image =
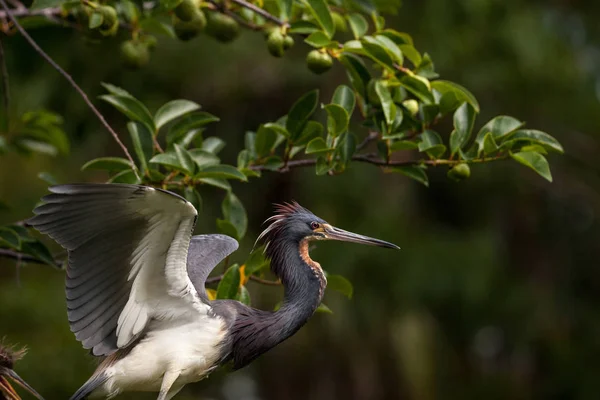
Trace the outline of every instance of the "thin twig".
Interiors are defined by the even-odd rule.
[[[8,249],[0,249],[0,257],[2,257],[17,260],[15,261],[29,262],[41,264],[46,264],[45,262],[33,256]]]
[[[5,55],[2,41],[2,37],[0,37],[0,65],[2,77],[3,100],[4,114],[5,112],[4,118],[5,116],[4,123],[2,129],[8,132],[9,126],[10,97],[9,77],[7,68]]]
[[[10,14],[15,17],[19,18],[23,17],[36,16],[41,16],[52,17],[61,16],[62,12],[60,8],[56,7],[52,7],[48,8],[36,9],[32,10],[25,8],[19,8],[12,10],[10,10]],[[9,18],[9,14],[5,11],[0,11],[0,18]]]
[[[281,281],[274,281],[260,278],[256,276],[250,274],[249,278],[250,280],[266,285],[277,286],[281,285]],[[207,284],[209,284],[219,282],[223,279],[224,275],[225,274],[221,274],[216,276],[207,278],[205,282]]]
[[[230,0],[231,2],[239,5],[250,10],[275,23],[281,26],[289,26],[288,23],[272,15],[261,8],[254,5],[244,0]]]
[[[456,165],[462,163],[472,164],[473,163],[479,163],[502,160],[509,157],[506,155],[500,155],[491,157],[472,159],[474,160],[448,160],[444,159],[440,160],[423,160],[425,159],[402,161],[390,161],[388,162],[375,158],[375,155],[369,154],[360,154],[352,157],[352,161],[362,162],[383,167],[392,167],[418,165],[427,165],[431,166],[444,165]],[[303,159],[301,160],[297,160],[289,161],[287,166],[281,168],[276,172],[284,173],[293,168],[312,166],[316,165],[317,159]],[[249,168],[258,171],[271,170],[262,165],[254,165]]]
[[[107,122],[104,117],[93,104],[85,93],[68,73],[59,66],[48,54],[44,52],[19,23],[6,4],[5,0],[0,0],[0,4],[5,11],[8,17],[14,24],[21,34],[32,47],[55,69],[67,80],[80,95],[88,106],[104,126],[110,133],[126,155],[137,178],[139,179],[139,177],[136,166],[127,148],[119,138],[117,134]]]
[[[379,137],[379,133],[376,131],[369,131],[369,133],[367,137],[356,147],[356,150],[359,151],[363,149],[370,143],[375,140]]]

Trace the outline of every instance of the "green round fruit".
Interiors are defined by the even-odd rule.
[[[419,104],[416,100],[412,99],[409,99],[404,101],[403,100],[402,104],[404,107],[410,114],[413,117],[417,115],[419,111]]]
[[[147,45],[143,43],[131,40],[129,40],[122,43],[120,49],[121,53],[121,57],[125,65],[130,68],[134,69],[138,69],[148,64],[150,58],[150,54]]]
[[[347,25],[345,20],[343,16],[338,13],[334,12],[331,14],[337,32],[346,32],[347,30]]]
[[[306,60],[308,68],[313,72],[317,74],[321,74],[329,70],[333,65],[333,60],[331,56],[325,52],[318,50],[313,50],[308,53]]]
[[[284,45],[285,39],[280,30],[274,30],[269,36],[267,42],[267,46],[269,53],[275,57],[282,57],[284,54]]]
[[[284,50],[287,50],[293,47],[295,42],[294,43],[294,39],[290,36],[289,35],[284,37],[284,40],[283,44]]]
[[[217,12],[209,12],[207,15],[207,20],[206,33],[219,41],[226,43],[232,41],[238,37],[240,32],[240,28],[238,22],[230,16]]]
[[[173,11],[178,18],[182,21],[187,22],[191,21],[197,17],[199,10],[195,1],[193,0],[183,0],[179,5],[175,7]]]
[[[203,12],[199,10],[197,16],[190,21],[186,22],[181,20],[175,16],[172,17],[174,30],[176,35],[180,40],[184,41],[188,41],[194,38],[205,28],[206,24],[206,18]]]
[[[468,164],[465,163],[461,163],[456,165],[448,171],[447,176],[451,179],[457,181],[461,181],[470,177],[470,168]]]

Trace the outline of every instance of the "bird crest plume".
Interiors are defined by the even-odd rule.
[[[265,244],[264,253],[266,251],[273,237],[277,236],[277,232],[282,228],[282,223],[287,219],[298,213],[311,213],[307,209],[303,207],[296,201],[288,202],[274,205],[276,214],[266,219],[263,224],[269,223],[269,225],[258,237],[254,245],[253,250],[258,246]]]

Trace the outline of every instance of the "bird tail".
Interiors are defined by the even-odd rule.
[[[95,374],[82,386],[74,393],[69,400],[81,400],[85,399],[96,389],[100,386],[107,381],[108,377],[104,372],[99,374]]]

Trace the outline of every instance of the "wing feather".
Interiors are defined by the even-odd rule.
[[[96,355],[108,355],[134,341],[144,330],[149,320],[156,318],[189,316],[190,311],[208,313],[209,307],[199,296],[187,273],[187,253],[197,213],[191,204],[173,193],[137,185],[113,184],[56,185],[50,189],[51,194],[43,197],[44,204],[34,209],[35,215],[28,223],[51,237],[69,252],[66,282],[66,291],[69,321],[76,338]]]

